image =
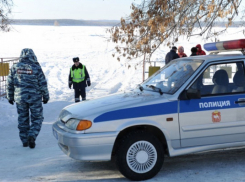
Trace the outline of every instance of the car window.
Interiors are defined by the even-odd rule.
[[[245,92],[245,81],[244,66],[243,62],[236,62],[238,63],[218,64],[212,65],[207,68],[197,79],[191,87],[191,88],[200,90],[202,96],[209,95],[226,94],[239,92]]]
[[[162,69],[160,70],[151,77],[144,82],[141,86],[146,90],[155,91],[159,91],[159,90],[164,93],[173,94],[179,89],[196,70],[201,64],[202,64],[203,60],[183,59],[178,59],[171,62]]]

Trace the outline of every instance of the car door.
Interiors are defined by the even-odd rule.
[[[181,141],[181,147],[188,147],[218,144],[237,142],[245,141],[245,85],[244,62],[231,62],[229,63],[222,63],[210,65],[197,78],[190,88],[200,90],[201,95],[201,99],[179,100],[179,118]]]

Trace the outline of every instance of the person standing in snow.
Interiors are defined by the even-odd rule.
[[[19,135],[24,147],[35,148],[35,141],[41,129],[42,123],[44,118],[43,113],[42,101],[45,105],[49,100],[49,94],[46,79],[41,67],[38,62],[36,57],[32,49],[23,49],[20,56],[19,62],[13,65],[8,76],[7,83],[7,98],[10,104],[14,105],[14,101],[16,104],[18,115],[18,121]],[[29,110],[31,114],[31,117],[29,117]],[[31,120],[31,125],[29,124]]]
[[[196,47],[192,47],[191,49],[191,53],[193,53],[189,56],[197,56],[197,48]]]
[[[91,85],[90,78],[87,70],[85,66],[79,62],[79,58],[78,57],[74,57],[76,58],[73,58],[74,65],[70,68],[69,77],[69,88],[71,89],[72,84],[73,86],[75,98],[75,102],[80,102],[80,94],[81,96],[83,101],[86,100],[86,87]]]
[[[197,55],[206,55],[205,51],[202,50],[202,48],[200,44],[198,44],[197,46],[196,44],[197,51]]]
[[[183,46],[179,46],[178,49],[178,54],[180,58],[184,57],[188,57],[187,56],[184,52],[184,50]]]
[[[179,55],[175,52],[177,51],[177,47],[173,46],[171,50],[169,51],[171,52],[168,52],[165,58],[165,65],[166,65],[171,61],[174,59],[180,58],[179,57]]]

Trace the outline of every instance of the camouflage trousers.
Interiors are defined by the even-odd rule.
[[[36,139],[41,129],[42,123],[44,118],[43,117],[43,111],[42,102],[40,101],[41,102],[29,103],[16,103],[18,115],[18,121],[19,135],[22,142],[24,143],[28,142],[28,137],[30,136]],[[31,115],[30,117],[29,112],[30,110]],[[31,121],[31,126],[30,124]]]

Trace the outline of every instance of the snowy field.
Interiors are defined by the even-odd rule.
[[[87,90],[87,99],[93,99],[120,91],[127,90],[133,88],[138,84],[142,82],[142,65],[139,65],[135,70],[134,65],[141,60],[139,59],[128,64],[126,60],[119,62],[111,56],[114,51],[114,44],[106,41],[107,34],[105,33],[106,27],[93,27],[71,26],[63,27],[41,26],[14,26],[10,33],[0,33],[0,57],[18,57],[23,48],[32,48],[37,56],[38,60],[42,67],[48,81],[48,86],[51,98],[48,104],[44,105],[44,120],[42,129],[36,141],[37,145],[35,149],[23,148],[18,136],[16,107],[9,104],[6,99],[0,99],[0,181],[19,181],[23,182],[34,181],[127,181],[115,168],[114,164],[108,162],[90,163],[80,162],[69,158],[60,150],[54,137],[53,138],[51,127],[57,118],[61,109],[70,104],[74,103],[74,97],[73,90],[68,89],[68,78],[69,70],[73,63],[71,58],[79,57],[81,62],[85,64],[90,75],[92,84]],[[227,151],[196,154],[172,158],[166,158],[164,165],[162,169],[157,176],[149,181],[181,181],[185,182],[194,181],[245,181],[245,153],[244,149],[239,149],[234,151]],[[202,44],[206,43],[199,37],[194,37],[188,41],[179,37],[180,42],[176,46],[182,45],[185,49],[186,54],[190,55],[190,49],[197,44]],[[231,28],[229,32],[220,37],[220,41],[244,38],[242,32],[243,28]],[[153,57],[152,61],[162,61],[161,66],[163,66],[166,53],[169,52],[169,48],[162,46]],[[127,69],[130,64],[131,68]]]

